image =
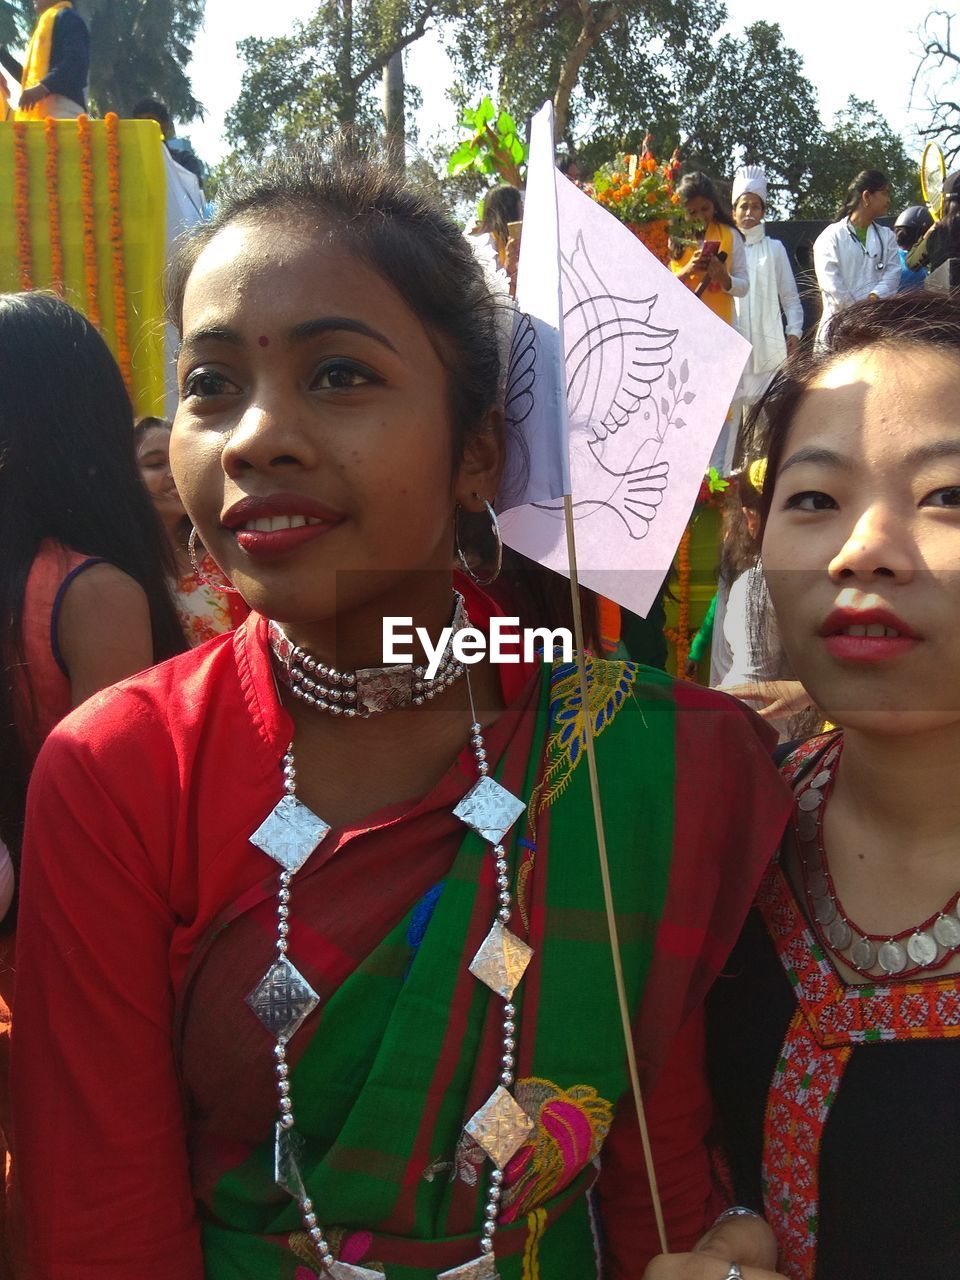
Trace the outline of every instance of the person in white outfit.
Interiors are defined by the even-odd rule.
[[[869,297],[889,297],[897,293],[900,280],[900,259],[894,232],[875,221],[886,213],[890,202],[889,184],[885,175],[877,170],[863,170],[851,183],[837,219],[822,232],[814,244],[814,262],[823,302],[823,310],[816,340],[822,345],[829,321],[838,311],[856,301]]]
[[[734,421],[738,423],[764,393],[776,369],[797,346],[803,332],[803,309],[785,245],[765,234],[764,218],[768,195],[767,180],[763,170],[754,165],[738,169],[733,182],[733,218],[744,239],[749,290],[745,295],[735,298],[735,321],[737,329],[752,343],[752,352],[744,370],[736,395]],[[720,469],[725,476],[733,470],[736,435],[732,431]]]

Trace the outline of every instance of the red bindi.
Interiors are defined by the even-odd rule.
[[[260,336],[258,340],[260,347],[267,347],[269,344],[269,338],[266,336]]]

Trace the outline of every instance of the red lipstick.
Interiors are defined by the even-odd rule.
[[[860,609],[836,609],[826,618],[819,631],[828,652],[839,661],[858,663],[881,662],[896,658],[914,649],[921,639],[915,631],[890,611],[882,608]]]
[[[261,497],[247,497],[230,506],[221,516],[221,525],[233,532],[238,546],[251,557],[262,560],[279,557],[329,532],[344,520],[342,514],[306,496],[292,493],[275,493]]]

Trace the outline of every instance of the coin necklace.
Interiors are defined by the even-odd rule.
[[[466,1123],[463,1129],[492,1162],[478,1256],[439,1275],[437,1280],[497,1280],[494,1246],[502,1191],[503,1169],[536,1126],[510,1093],[515,1079],[517,1012],[513,998],[534,951],[507,928],[512,914],[508,862],[502,841],[526,805],[490,776],[483,735],[467,670],[466,679],[471,715],[469,739],[479,778],[452,812],[491,845],[496,867],[497,896],[492,926],[468,969],[502,1000],[500,1078],[491,1096]],[[282,760],[284,795],[249,840],[280,865],[275,960],[245,1001],[274,1038],[273,1057],[279,1115],[274,1127],[274,1179],[297,1202],[304,1227],[324,1274],[339,1280],[382,1280],[382,1273],[335,1259],[305,1184],[301,1166],[304,1141],[297,1131],[287,1054],[289,1042],[319,1002],[319,996],[289,958],[291,884],[331,828],[296,797],[296,769],[292,742]]]
[[[842,746],[842,738],[829,750],[811,780],[797,795],[794,817],[804,890],[809,915],[826,947],[847,966],[868,979],[882,975],[906,978],[941,969],[960,949],[960,891],[954,894],[944,906],[921,923],[894,934],[872,934],[858,926],[845,910],[837,895],[829,867],[823,837],[823,816],[827,799],[833,787]]]

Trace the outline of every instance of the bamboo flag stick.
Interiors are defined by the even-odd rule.
[[[566,495],[564,499],[564,513],[581,703],[585,728],[585,748],[592,799],[600,867],[617,994],[620,1011],[630,1079],[661,1250],[664,1254],[669,1252],[665,1224],[640,1084],[633,1038],[633,1029],[627,1000],[609,869],[596,762],[592,718],[590,713],[576,554],[572,496]]]

